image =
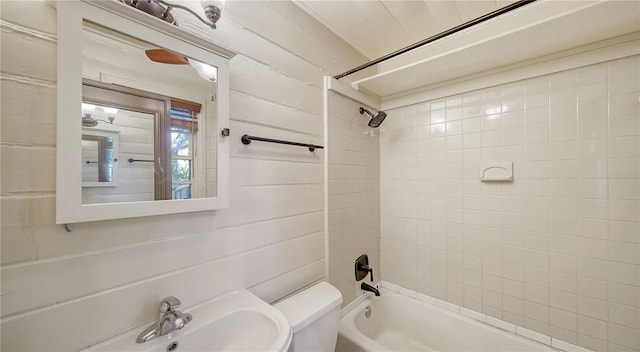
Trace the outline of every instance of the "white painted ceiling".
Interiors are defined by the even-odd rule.
[[[516,1],[512,0],[293,0],[297,5],[364,55],[371,59],[375,59],[453,27],[491,12]]]
[[[525,65],[533,60],[552,55],[567,55],[566,51],[615,38],[620,42],[634,41],[640,34],[640,0],[582,0],[578,1],[538,1],[463,31],[390,59],[375,66],[375,73],[366,72],[367,76],[357,78],[350,83],[354,88],[372,93],[384,99],[389,99],[421,89],[428,89],[444,82],[506,69],[511,65]],[[487,14],[515,2],[509,0],[294,0],[296,4],[371,60],[376,59],[463,23]]]

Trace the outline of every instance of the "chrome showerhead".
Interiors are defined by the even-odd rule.
[[[364,114],[365,112],[372,117],[368,124],[369,127],[376,128],[380,126],[380,125],[384,120],[387,116],[387,114],[383,111],[378,111],[375,115],[366,109],[362,107],[360,107],[360,114]]]

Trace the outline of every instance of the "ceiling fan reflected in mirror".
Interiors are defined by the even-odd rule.
[[[217,69],[212,66],[193,59],[187,58],[183,56],[164,49],[150,49],[145,51],[145,53],[150,60],[156,62],[166,64],[174,64],[178,65],[187,64],[191,65],[194,70],[204,79],[209,81],[216,82],[217,78]]]
[[[178,65],[184,65],[189,64],[201,77],[207,81],[215,82],[218,78],[218,71],[215,67],[193,59],[188,58],[165,49],[150,49],[145,51],[149,60],[163,64]]]
[[[150,49],[145,51],[146,56],[152,61],[160,63],[169,64],[189,64],[189,60],[183,56],[164,49]]]

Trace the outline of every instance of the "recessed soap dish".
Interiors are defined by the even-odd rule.
[[[484,182],[508,182],[513,181],[513,162],[497,162],[495,163],[486,163],[481,165],[481,169],[480,180]]]

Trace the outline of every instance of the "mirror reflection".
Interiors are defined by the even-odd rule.
[[[85,21],[83,27],[83,102],[80,123],[82,127],[82,204],[90,204],[216,197],[216,153],[217,137],[216,98],[217,68],[136,38]]]
[[[115,165],[118,153],[117,149],[118,141],[117,134],[105,133],[85,130],[82,135],[82,178],[83,186],[113,186],[117,185],[117,175]]]

